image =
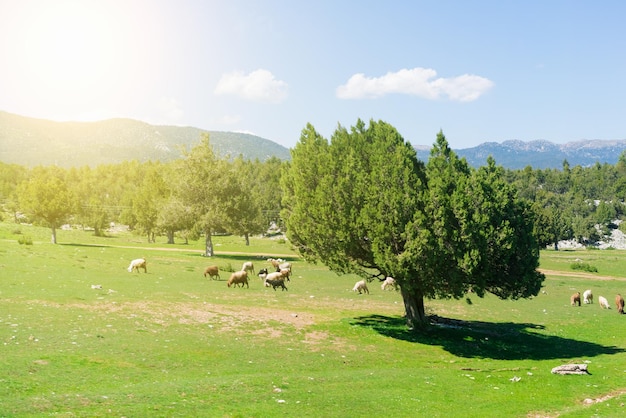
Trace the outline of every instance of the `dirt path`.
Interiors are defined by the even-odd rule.
[[[161,247],[148,247],[124,245],[110,245],[92,244],[94,245],[86,244],[81,244],[82,246],[107,247],[115,248],[136,249],[144,251],[165,251],[195,253],[204,254],[204,250],[189,248]],[[224,255],[247,255],[255,257],[264,258],[276,257],[294,259],[299,259],[299,256],[295,254],[275,254],[243,252],[229,251],[214,251],[215,256]]]
[[[626,278],[621,277],[607,276],[603,276],[590,273],[578,272],[571,272],[559,271],[544,269],[537,269],[541,272],[548,276],[573,277],[592,279],[599,280],[615,280],[626,281]]]

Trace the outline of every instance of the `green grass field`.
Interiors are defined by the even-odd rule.
[[[351,292],[356,276],[337,276],[322,265],[310,265],[297,258],[286,242],[255,238],[247,248],[239,237],[215,237],[217,256],[209,260],[202,256],[202,241],[186,245],[146,244],[144,239],[127,233],[100,239],[85,231],[58,231],[58,245],[50,245],[48,229],[0,223],[0,417],[275,417],[527,417],[531,416],[604,417],[624,415],[626,407],[626,317],[599,307],[596,299],[602,294],[612,303],[616,293],[626,294],[626,252],[616,250],[542,252],[541,268],[549,272],[542,293],[531,300],[503,301],[493,297],[426,302],[429,314],[437,316],[439,325],[411,334],[404,328],[402,299],[396,291],[382,292],[378,283],[371,283],[369,296]],[[272,255],[293,260],[294,274],[286,292],[264,288],[260,279],[254,278],[247,289],[226,287],[227,270],[238,269],[244,261],[254,261],[256,269],[270,266],[265,260]],[[553,367],[571,362],[588,364],[590,376],[565,376],[550,374]],[[570,307],[569,295],[589,288],[594,292],[596,304]],[[129,260],[143,256],[148,260],[148,274],[127,272]],[[220,281],[205,279],[201,273],[208,264],[217,264],[222,269]],[[578,258],[598,268],[598,273],[586,274],[569,268]],[[17,243],[23,236],[32,239],[32,246]]]

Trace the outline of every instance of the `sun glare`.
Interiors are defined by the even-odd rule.
[[[35,101],[34,106],[54,109],[51,118],[79,120],[90,116],[77,114],[76,109],[87,109],[89,104],[98,102],[108,89],[114,88],[117,74],[121,69],[120,48],[123,42],[110,13],[106,9],[106,2],[65,1],[38,2],[36,7],[23,11],[22,21],[23,27],[13,29],[20,32],[13,40],[16,45],[21,72],[15,76],[22,78],[18,82],[25,87],[20,93],[29,99]]]

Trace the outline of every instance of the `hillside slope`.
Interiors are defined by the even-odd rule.
[[[218,155],[242,156],[247,159],[258,159],[263,161],[271,157],[286,159],[291,158],[288,149],[272,141],[253,135],[232,132],[210,131],[192,127],[158,126],[130,119],[113,119],[95,122],[58,122],[21,116],[0,111],[0,161],[28,166],[55,164],[64,167],[71,167],[115,163],[135,159],[142,162],[150,160],[168,161],[179,158],[183,149],[188,149],[198,143],[203,132],[209,132],[210,142]]]

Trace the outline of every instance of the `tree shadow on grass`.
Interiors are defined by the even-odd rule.
[[[351,323],[354,325],[371,328],[384,336],[415,343],[440,346],[453,355],[469,358],[487,358],[501,360],[540,360],[585,357],[592,357],[604,354],[614,354],[626,352],[624,348],[603,345],[590,342],[542,334],[533,330],[545,329],[540,325],[527,323],[467,321],[431,316],[431,326],[415,330],[407,329],[405,318],[379,315],[368,315],[355,318]]]

